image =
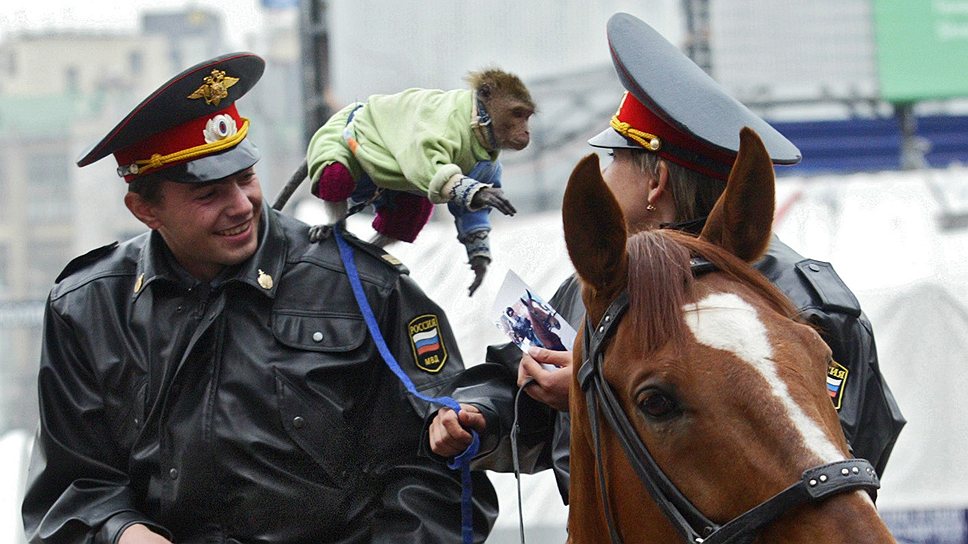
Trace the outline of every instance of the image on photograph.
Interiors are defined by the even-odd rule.
[[[560,351],[570,350],[576,337],[575,329],[561,317],[556,310],[547,303],[516,274],[509,270],[495,300],[493,311],[497,327],[525,352],[532,345],[548,349]]]

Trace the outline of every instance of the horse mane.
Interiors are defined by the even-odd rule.
[[[647,354],[670,342],[681,343],[686,335],[681,309],[685,304],[695,299],[695,281],[689,259],[694,256],[707,260],[720,272],[746,285],[763,298],[773,310],[793,320],[800,321],[797,310],[789,299],[752,266],[718,246],[682,232],[666,229],[654,229],[640,232],[628,238],[629,274],[628,281],[629,303],[628,317],[640,338],[638,345]]]

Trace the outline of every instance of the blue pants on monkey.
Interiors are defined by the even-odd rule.
[[[372,227],[378,232],[403,241],[412,242],[426,223],[432,213],[433,205],[426,197],[403,191],[378,188],[370,177],[364,173],[358,180],[350,199],[350,214],[354,213],[369,204],[373,204],[376,214]],[[470,210],[453,202],[448,202],[448,209],[455,221],[458,240],[465,246],[469,260],[480,255],[490,259],[489,241],[490,223],[489,216],[491,208],[487,207],[475,210]],[[467,175],[471,178],[500,189],[503,169],[499,161],[479,161]]]

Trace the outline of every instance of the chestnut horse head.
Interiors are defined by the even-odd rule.
[[[852,458],[825,385],[830,351],[813,328],[799,321],[790,302],[748,264],[764,252],[769,242],[775,197],[772,164],[757,134],[743,128],[740,151],[725,189],[699,238],[669,230],[653,230],[628,236],[620,206],[604,183],[595,155],[587,157],[573,171],[564,197],[563,218],[568,251],[582,283],[587,319],[577,354],[570,406],[572,426],[569,531],[571,542],[672,542],[741,543],[760,542],[815,543],[894,542],[870,498],[879,483],[870,463]]]

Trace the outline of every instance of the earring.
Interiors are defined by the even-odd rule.
[[[649,205],[648,203],[645,209],[648,211],[652,211],[656,210],[655,206],[654,206],[650,203]]]

